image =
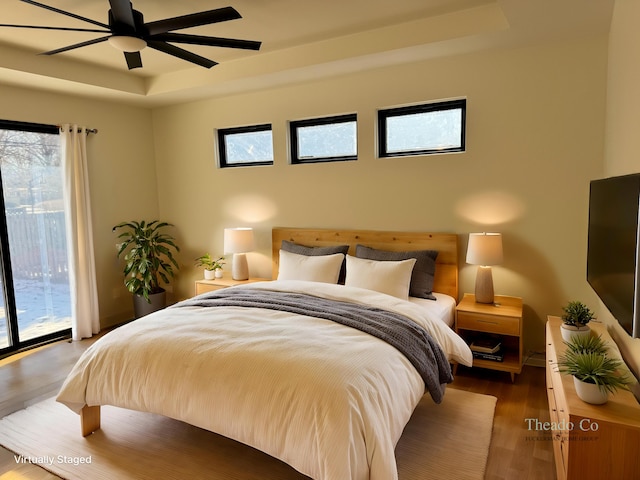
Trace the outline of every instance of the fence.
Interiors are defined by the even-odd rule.
[[[14,279],[34,279],[41,278],[46,275],[52,281],[68,282],[68,263],[66,242],[65,219],[63,211],[47,212],[36,212],[14,211],[6,214],[10,250],[12,271]]]

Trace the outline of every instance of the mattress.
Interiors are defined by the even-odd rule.
[[[453,297],[441,293],[433,292],[433,294],[436,298],[436,300],[425,299],[423,298],[409,297],[408,301],[424,309],[429,313],[442,321],[452,329],[454,325],[456,301]]]

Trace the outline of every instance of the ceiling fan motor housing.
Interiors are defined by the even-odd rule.
[[[116,20],[111,9],[108,11],[109,23],[109,28],[114,36],[133,36],[143,38],[148,34],[144,26],[144,18],[141,12],[132,9],[134,24],[135,28],[132,29],[131,25]]]

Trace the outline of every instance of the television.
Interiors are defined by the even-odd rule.
[[[640,337],[640,317],[639,288],[640,277],[638,257],[639,237],[639,223],[640,173],[595,180],[590,182],[587,266],[587,281],[613,316],[628,334],[636,338]]]

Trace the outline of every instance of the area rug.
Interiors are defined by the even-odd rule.
[[[81,436],[78,416],[52,398],[0,419],[0,444],[14,453],[10,461],[17,463],[33,463],[67,480],[153,480],[160,479],[273,480],[299,480],[308,478],[285,464],[259,451],[212,433],[165,417],[106,406],[102,408],[102,428],[87,438]],[[443,403],[435,405],[427,394],[416,409],[397,446],[396,453],[400,480],[454,479],[483,480],[492,431],[496,401],[495,397],[448,388]]]

